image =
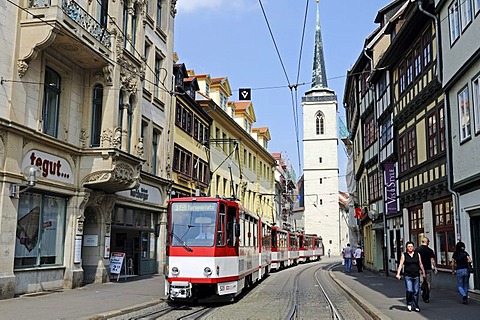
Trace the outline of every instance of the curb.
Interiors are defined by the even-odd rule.
[[[85,318],[79,320],[97,320],[108,319],[121,316],[129,313],[137,311],[157,305],[163,302],[167,301],[167,299],[165,298],[161,298],[159,299],[151,302],[139,304],[127,307],[122,309],[109,311],[92,316],[85,317]]]
[[[384,314],[379,310],[351,289],[344,283],[333,274],[332,270],[329,270],[329,273],[332,279],[355,301],[368,315],[372,317],[372,319],[379,320],[393,320]]]

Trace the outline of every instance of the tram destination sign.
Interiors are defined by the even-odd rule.
[[[217,205],[216,207],[216,203],[193,203],[184,202],[180,203],[174,203],[172,206],[172,211],[174,212],[187,211],[195,211],[197,212],[202,211],[206,212],[207,211],[216,211]]]

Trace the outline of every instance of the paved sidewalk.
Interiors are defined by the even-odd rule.
[[[0,319],[25,320],[29,319],[42,320],[75,319],[104,319],[111,315],[117,314],[123,310],[130,310],[159,303],[165,299],[164,292],[164,275],[159,275],[126,278],[122,278],[117,282],[113,282],[101,284],[91,284],[80,288],[45,294],[28,295],[6,300],[0,300]]]
[[[470,294],[471,298],[467,306],[462,304],[460,295],[457,291],[438,289],[433,289],[430,298],[430,303],[424,303],[420,296],[419,301],[420,312],[409,312],[406,307],[405,290],[404,281],[367,271],[359,273],[353,267],[351,273],[344,273],[343,268],[340,264],[330,272],[336,282],[340,284],[348,293],[351,297],[355,300],[375,319],[442,319],[479,319],[480,311],[480,303],[475,295]]]

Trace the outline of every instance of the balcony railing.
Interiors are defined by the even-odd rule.
[[[69,17],[75,21],[85,30],[106,47],[110,49],[111,47],[110,33],[105,29],[107,28],[103,26],[85,11],[79,4],[72,0],[62,0],[62,9]]]

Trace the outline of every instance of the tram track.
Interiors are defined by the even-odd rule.
[[[295,275],[294,280],[294,286],[293,291],[292,304],[288,313],[285,319],[288,320],[292,320],[301,319],[301,304],[299,301],[299,280],[301,276],[304,272],[308,271],[313,268],[317,268],[314,272],[314,278],[317,285],[325,300],[329,310],[330,315],[330,319],[335,320],[343,320],[343,318],[336,308],[334,304],[328,295],[324,287],[318,278],[318,272],[323,269],[323,266],[313,265],[302,270]]]

